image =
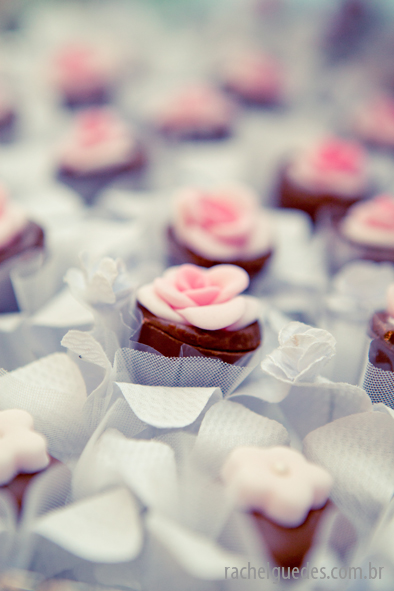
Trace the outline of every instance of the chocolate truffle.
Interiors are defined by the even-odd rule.
[[[154,117],[155,126],[166,138],[174,140],[215,140],[227,138],[231,134],[235,112],[233,103],[219,91],[206,85],[186,87],[168,98],[166,103],[161,106]]]
[[[122,120],[113,112],[106,108],[92,108],[82,112],[77,115],[74,126],[69,136],[59,149],[59,158],[58,179],[72,188],[82,196],[87,203],[91,203],[100,191],[108,184],[118,178],[132,178],[143,170],[147,162],[146,153],[140,141]]]
[[[27,219],[23,210],[17,205],[13,203],[8,198],[4,189],[0,188],[0,313],[7,313],[19,311],[10,276],[11,270],[21,262],[26,260],[37,252],[42,251],[44,247],[44,232],[42,228],[34,222]]]
[[[329,138],[295,154],[292,158],[281,170],[278,189],[278,202],[281,207],[299,209],[309,214],[315,222],[323,209],[335,210],[338,215],[343,215],[350,206],[367,196],[369,188],[366,154],[361,146],[354,142],[347,142],[334,138]]]
[[[336,224],[335,228],[337,244],[336,248],[343,251],[347,248],[352,259],[360,259],[378,262],[389,262],[394,263],[394,196],[387,194],[377,195],[372,199],[352,206],[348,211],[345,217]]]
[[[274,57],[268,54],[257,51],[251,51],[233,55],[232,57],[223,64],[219,75],[224,89],[228,91],[247,105],[268,107],[279,106],[283,101],[284,85],[282,67],[278,60]]]
[[[298,451],[284,447],[259,448],[255,447],[238,447],[230,453],[222,469],[222,478],[236,505],[249,513],[253,519],[266,547],[277,564],[289,568],[300,567],[306,554],[312,546],[315,534],[322,516],[333,505],[327,500],[332,486],[332,479],[326,470],[309,462]]]
[[[188,345],[204,356],[217,358],[227,363],[233,364],[257,349],[261,342],[261,331],[258,319],[258,302],[254,297],[238,295],[249,285],[249,277],[244,270],[233,265],[218,265],[209,269],[186,264],[168,269],[161,278],[140,288],[137,293],[137,305],[142,317],[142,321],[138,341],[158,351],[168,357],[178,357],[185,354],[181,350],[183,345]],[[192,350],[186,356],[193,356]]]
[[[252,278],[259,273],[270,259],[274,251],[272,225],[268,212],[258,205],[257,198],[251,190],[242,186],[229,186],[208,190],[203,190],[196,188],[188,188],[179,192],[174,199],[172,220],[167,232],[170,264],[190,263],[207,268],[223,263],[233,264],[242,267]]]
[[[356,108],[353,116],[352,125],[353,130],[360,140],[366,143],[369,147],[374,148],[389,150],[390,152],[394,150],[394,100],[389,94],[380,93],[361,104]]]
[[[91,46],[84,43],[74,43],[62,47],[54,57],[51,74],[54,85],[61,97],[64,105],[70,108],[86,107],[96,105],[103,105],[111,99],[114,84],[118,75],[119,66],[116,57],[108,48]]]

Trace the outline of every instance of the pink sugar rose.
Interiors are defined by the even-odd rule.
[[[333,482],[332,478],[328,472],[321,467],[311,463],[300,453],[293,449],[279,446],[265,449],[256,447],[239,447],[232,451],[222,468],[222,478],[234,496],[239,505],[250,510],[259,511],[274,522],[285,527],[297,527],[304,522],[310,510],[321,508],[327,501]]]
[[[229,261],[241,259],[252,259],[262,255],[270,250],[272,245],[272,237],[270,229],[270,221],[266,213],[258,204],[256,196],[246,188],[241,186],[231,186],[211,190],[185,189],[178,194],[174,201],[174,211],[173,228],[177,240],[193,251],[206,258],[212,260]]]
[[[249,281],[249,275],[241,268],[234,265],[217,265],[209,269],[202,268],[191,264],[186,264],[168,269],[161,278],[156,279],[153,283],[144,286],[139,289],[137,295],[138,301],[153,314],[159,317],[176,323],[189,324],[205,330],[217,330],[226,328],[230,330],[237,330],[249,325],[258,318],[258,302],[254,297],[238,295],[248,287]]]
[[[239,55],[235,55],[223,68],[222,77],[226,85],[246,98],[255,101],[274,101],[280,99],[283,89],[283,75],[282,66],[276,58],[268,54],[257,52],[247,52]]]
[[[59,159],[62,165],[80,172],[89,172],[124,164],[130,161],[133,155],[138,149],[138,143],[133,132],[115,111],[106,107],[91,107],[80,112],[76,117],[73,126],[59,149]]]
[[[314,156],[315,166],[323,170],[336,170],[350,173],[359,171],[365,164],[365,153],[363,148],[356,142],[345,141],[337,138],[326,138],[316,149]]]
[[[394,231],[394,196],[384,194],[377,196],[370,201],[364,204],[363,211],[359,208],[360,215],[363,214],[363,217],[367,225],[382,229],[382,231]]]
[[[394,101],[392,97],[386,94],[378,94],[369,101],[359,107],[356,111],[354,118],[354,129],[361,137],[367,141],[374,142],[384,146],[391,147],[394,145]]]
[[[357,142],[347,141],[334,137],[328,137],[316,143],[309,148],[296,155],[289,168],[289,174],[295,183],[310,190],[334,192],[342,196],[348,195],[353,196],[365,192],[368,185],[367,155],[362,146]]]
[[[384,194],[376,196],[372,199],[353,205],[349,210],[341,225],[341,233],[348,239],[356,243],[391,249],[394,248],[394,196],[389,194]]]
[[[192,129],[196,127],[208,127],[212,125],[229,125],[234,115],[234,106],[231,101],[218,91],[208,86],[200,86],[196,85],[184,88],[172,97],[163,107],[158,116],[158,121],[159,125],[177,127],[184,129]]]
[[[117,75],[118,63],[115,55],[112,55],[112,51],[107,48],[91,46],[84,44],[75,43],[62,47],[54,59],[52,76],[56,85],[63,91],[73,91],[77,92],[82,91],[96,87],[102,84],[111,83],[113,78]]]

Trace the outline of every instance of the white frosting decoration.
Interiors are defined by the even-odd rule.
[[[364,193],[368,187],[369,177],[367,169],[367,158],[364,149],[356,142],[345,141],[337,138],[328,138],[296,154],[292,159],[287,169],[287,176],[293,183],[310,192],[323,193],[328,193],[342,197],[352,198],[357,195]]]
[[[59,150],[59,160],[62,165],[75,171],[84,173],[97,171],[128,163],[137,149],[137,143],[132,131],[128,127],[114,112],[107,108],[99,108],[95,107],[85,110],[76,116],[75,123],[70,133]]]
[[[208,86],[198,85],[186,87],[169,98],[165,104],[159,109],[156,118],[156,123],[159,128],[168,129],[175,132],[185,133],[197,131],[209,131],[214,127],[226,127],[230,125],[233,119],[235,112],[233,103],[222,93]]]
[[[238,295],[249,286],[249,276],[241,267],[225,264],[215,266],[207,269],[194,265],[186,264],[176,267],[172,267],[165,272],[162,277],[140,288],[137,293],[137,301],[157,317],[176,323],[191,325],[206,330],[239,330],[255,322],[259,316],[259,302],[255,297]]]
[[[0,485],[2,486],[12,481],[14,477],[21,473],[32,473],[43,470],[48,466],[50,459],[47,453],[47,444],[45,438],[40,434],[33,430],[33,418],[29,413],[23,410],[15,409],[0,411]]]
[[[209,190],[205,190],[189,188],[182,191],[175,197],[174,204],[173,229],[177,240],[194,252],[210,260],[216,260],[226,262],[237,260],[250,260],[261,256],[270,250],[273,242],[270,219],[267,213],[258,204],[257,197],[245,187],[237,186],[230,186]]]
[[[363,245],[390,249],[394,249],[394,195],[379,195],[370,200],[353,205],[348,211],[340,226],[340,232],[344,237],[353,242]]]
[[[370,101],[360,106],[356,111],[353,125],[356,132],[362,139],[390,147],[394,147],[394,99],[387,95],[382,94],[372,98]]]
[[[59,50],[54,59],[52,75],[53,81],[56,87],[63,92],[70,92],[73,94],[83,94],[90,91],[112,83],[118,72],[118,63],[115,55],[111,53],[108,47],[92,46],[81,43],[67,45]]]
[[[232,56],[232,58],[225,63],[222,69],[221,77],[224,83],[243,96],[252,100],[261,100],[274,101],[279,99],[283,91],[283,74],[281,64],[273,56],[260,52],[246,52],[239,55]]]
[[[0,187],[0,248],[4,248],[9,243],[23,230],[27,223],[27,218],[23,209],[16,204],[12,203],[10,199],[9,200],[3,187]]]
[[[332,478],[328,472],[321,467],[307,461],[305,457],[296,450],[284,447],[273,447],[266,449],[255,447],[239,447],[231,452],[222,469],[222,477],[239,506],[246,509],[259,511],[273,521],[282,526],[291,528],[300,526],[305,520],[310,510],[322,508],[327,501],[333,482]]]

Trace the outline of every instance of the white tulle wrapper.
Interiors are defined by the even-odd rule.
[[[334,335],[337,343],[337,354],[329,364],[324,372],[325,376],[338,381],[359,384],[362,377],[369,340],[367,336],[368,323],[375,310],[384,309],[386,305],[385,296],[388,287],[394,280],[394,270],[392,265],[388,263],[379,264],[366,261],[355,261],[347,265],[334,277],[330,291],[325,299],[325,305],[319,323],[324,328]]]
[[[95,319],[91,309],[82,301],[78,300],[78,286],[74,295],[65,285],[64,279],[70,268],[78,264],[81,251],[82,260],[90,267],[94,268],[103,256],[123,257],[130,270],[130,281],[133,286],[145,280],[149,281],[154,273],[150,266],[143,263],[148,255],[144,251],[145,240],[143,236],[144,231],[139,223],[104,220],[98,217],[81,215],[68,217],[49,212],[43,213],[36,203],[35,213],[37,221],[45,227],[46,241],[46,250],[44,255],[39,255],[13,269],[11,276],[13,286],[21,312],[13,315],[0,315],[0,367],[11,370],[52,352],[62,350],[60,343],[62,338],[70,328],[85,330],[92,329]],[[64,244],[69,245],[65,251]]]

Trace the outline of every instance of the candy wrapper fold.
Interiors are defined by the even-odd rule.
[[[228,400],[224,400],[217,403],[208,410],[201,424],[192,454],[194,460],[214,474],[218,474],[223,462],[232,449],[241,445],[270,446],[275,445],[288,445],[289,437],[285,428],[279,423],[251,411],[242,405]]]
[[[385,413],[369,411],[351,415],[337,419],[309,433],[303,443],[303,451],[308,459],[325,467],[335,479],[331,497],[335,504],[343,511],[362,534],[369,533],[392,498],[394,487],[394,462],[392,453],[394,442],[394,419]]]
[[[36,429],[45,435],[48,441],[49,451],[53,456],[59,459],[64,459],[80,453],[86,441],[86,434],[82,419],[82,411],[87,398],[85,383],[77,366],[65,353],[56,353],[38,360],[26,366],[0,376],[0,410],[20,408],[31,413],[34,419]]]
[[[145,386],[138,384],[132,384],[116,382],[126,400],[138,418],[149,425],[159,428],[182,428],[193,423],[203,410],[210,399],[214,399],[221,398],[221,393],[219,388],[167,388],[159,386]]]

